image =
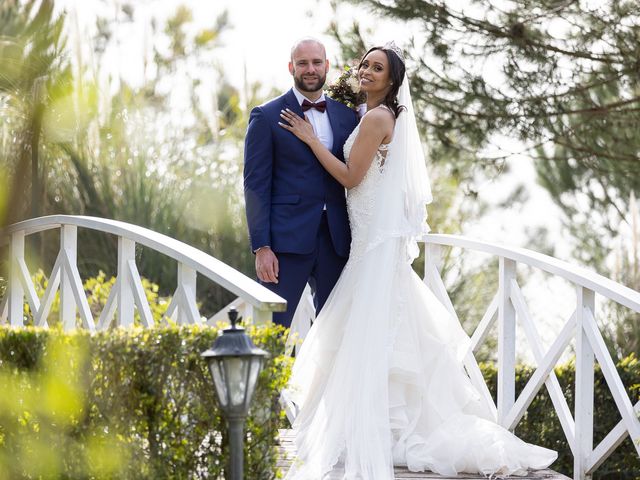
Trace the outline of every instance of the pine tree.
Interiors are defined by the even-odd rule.
[[[538,180],[564,212],[564,223],[570,235],[575,257],[606,276],[614,276],[614,247],[620,244],[620,229],[628,223],[631,193],[640,194],[640,11],[636,0],[469,0],[465,2],[440,0],[350,0],[378,17],[406,23],[406,32],[414,32],[404,43],[413,96],[433,163],[441,162],[451,175],[462,179],[466,193],[474,194],[474,183],[482,173],[497,174],[513,152],[495,155],[497,139],[507,137],[523,146],[521,152],[535,163]],[[329,28],[341,45],[344,58],[358,58],[365,50],[367,32],[357,23],[346,28],[338,23]],[[622,275],[615,278],[633,288],[633,278]],[[627,271],[637,271],[637,265]]]

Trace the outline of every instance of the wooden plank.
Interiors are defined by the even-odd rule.
[[[60,249],[52,270],[45,293],[43,295],[39,311],[34,314],[34,324],[41,327],[43,326],[48,327],[47,318],[59,287],[61,279],[64,259],[63,251]]]
[[[135,302],[131,285],[129,269],[128,265],[130,260],[135,262],[135,242],[122,236],[118,238],[118,243],[117,278],[121,281],[117,282],[118,290],[116,297],[117,301],[117,326],[128,327],[134,326],[134,312]]]
[[[65,263],[72,265],[77,265],[77,227],[72,225],[63,225],[60,231],[60,253],[62,256],[60,275],[60,301],[59,308],[60,322],[65,331],[70,331],[76,328],[76,312],[79,304],[74,293],[74,287],[78,287],[74,283],[74,279],[70,269],[65,267]],[[82,283],[79,288],[82,289]]]
[[[178,263],[178,286],[182,288],[182,294],[178,311],[178,324],[198,324],[201,322],[200,315],[197,308],[196,299],[197,271],[182,263]]]
[[[480,474],[473,474],[461,473],[455,476],[441,476],[432,472],[411,472],[405,467],[395,467],[395,479],[400,480],[411,479],[415,480],[420,479],[458,480],[465,479],[487,480],[487,476]],[[279,430],[279,443],[280,457],[277,465],[284,473],[290,467],[296,454],[295,439],[295,434],[293,430]],[[530,471],[525,476],[500,476],[501,479],[536,480],[570,480],[569,477],[549,469],[544,470]],[[326,480],[342,480],[341,472],[337,472],[331,476],[326,478]]]
[[[92,333],[95,333],[95,325],[92,313],[89,306],[79,272],[75,262],[71,262],[70,252],[67,248],[61,251],[63,254],[63,268],[69,279],[71,292],[74,297],[74,309],[77,305],[83,324],[83,326]],[[75,316],[74,318],[74,323],[68,327],[72,329],[75,328]]]
[[[127,262],[128,268],[128,278],[130,282],[130,287],[133,294],[135,305],[136,305],[142,321],[147,328],[151,328],[154,326],[154,322],[152,314],[136,264],[134,259]]]
[[[20,280],[22,284],[23,288],[27,295],[27,297],[31,310],[34,315],[38,311],[40,307],[40,303],[39,298],[36,292],[27,266],[23,257],[16,259],[18,271],[20,275]]]
[[[575,439],[574,462],[574,478],[579,479],[586,478],[587,466],[586,462],[593,450],[593,424],[594,402],[594,375],[595,355],[587,333],[587,320],[586,311],[593,311],[595,307],[595,296],[593,291],[577,286],[576,291],[576,326],[575,391]]]
[[[121,280],[117,278],[111,289],[108,298],[104,307],[100,315],[98,323],[98,330],[106,330],[110,325],[116,310],[117,302],[117,295],[120,288],[118,284]]]
[[[516,353],[516,313],[510,298],[511,281],[516,278],[516,262],[502,257],[499,260],[498,317],[498,363],[497,386],[497,415],[498,423],[507,429],[506,418],[515,403],[515,375]]]

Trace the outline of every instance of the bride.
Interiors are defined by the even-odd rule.
[[[346,164],[337,159],[318,141],[309,122],[288,110],[283,111],[280,125],[309,145],[323,167],[347,189],[347,205],[352,234],[350,257],[331,295],[314,323],[294,363],[288,394],[301,409],[294,423],[298,457],[285,478],[293,480],[320,480],[329,474],[350,480],[393,480],[393,465],[406,465],[410,471],[430,471],[450,476],[461,472],[509,475],[547,467],[558,457],[554,451],[525,443],[494,422],[463,369],[462,359],[470,340],[458,323],[412,270],[411,263],[418,253],[416,238],[428,231],[425,205],[431,201],[430,187],[410,96],[402,52],[393,44],[368,50],[358,68],[359,83],[367,98],[367,112],[344,145]]]

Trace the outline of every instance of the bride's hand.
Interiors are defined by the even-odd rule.
[[[307,118],[302,118],[292,111],[288,109],[281,111],[280,117],[289,124],[278,122],[281,127],[291,132],[304,143],[309,144],[317,138],[314,132],[311,124]]]

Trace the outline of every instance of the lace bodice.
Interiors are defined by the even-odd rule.
[[[367,235],[367,230],[375,203],[377,186],[384,173],[384,168],[388,151],[389,144],[381,144],[376,152],[375,156],[368,170],[360,184],[347,190],[347,208],[352,238],[350,256],[351,261],[357,259],[364,252]],[[348,165],[352,147],[359,130],[360,124],[353,131],[344,144],[344,157]]]

